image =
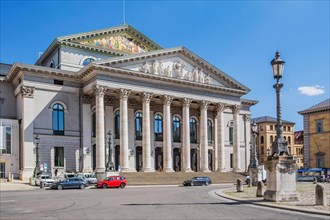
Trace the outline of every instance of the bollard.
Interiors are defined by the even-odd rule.
[[[262,181],[258,181],[257,186],[256,197],[263,197],[264,187],[264,185]]]
[[[243,188],[243,184],[241,180],[239,179],[237,179],[237,187],[236,185],[237,192],[243,192],[244,191]]]
[[[320,184],[317,184],[315,188],[315,205],[318,205],[327,206],[327,202],[326,197],[325,189],[324,185]]]
[[[40,184],[40,188],[43,189],[44,187],[44,181],[41,181]]]

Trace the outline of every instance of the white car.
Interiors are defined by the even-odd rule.
[[[77,176],[79,178],[85,179],[87,180],[89,184],[96,184],[98,181],[95,175],[96,174],[90,173],[78,173]]]
[[[49,186],[55,182],[54,178],[53,180],[51,176],[47,175],[44,174],[44,175],[37,176],[39,177],[36,179],[36,185],[40,185],[42,181],[44,184],[44,186]]]

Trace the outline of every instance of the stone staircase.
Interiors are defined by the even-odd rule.
[[[127,178],[127,185],[177,185],[182,184],[183,181],[189,179],[193,177],[206,176],[210,177],[213,183],[217,184],[222,183],[236,183],[237,179],[245,180],[245,176],[241,173],[236,173],[228,172],[224,173],[218,172],[207,173],[201,172],[194,172],[188,173],[182,172],[178,172],[168,173],[164,172],[142,173],[144,172],[126,173],[119,173]]]

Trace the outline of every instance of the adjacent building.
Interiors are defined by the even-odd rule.
[[[276,128],[275,126],[277,122],[277,119],[273,117],[267,116],[263,116],[261,117],[254,118],[253,117],[252,122],[256,122],[257,126],[258,126],[257,145],[257,154],[258,160],[260,164],[264,164],[265,161],[267,161],[267,156],[271,153],[271,149],[272,145],[275,140],[276,132]],[[295,156],[297,155],[295,151],[294,150],[294,127],[295,123],[289,121],[283,120],[282,119],[283,127],[283,135],[284,139],[288,142],[288,149],[291,155]]]
[[[94,171],[102,174],[110,165],[124,172],[153,172],[160,170],[167,172],[222,171],[245,171],[248,167],[250,155],[250,107],[258,102],[242,98],[251,90],[185,47],[163,48],[130,25],[125,25],[117,27],[56,38],[37,61],[34,65],[18,63],[11,65],[1,64],[0,99],[0,121],[1,175],[6,178],[10,172],[23,180],[32,176],[36,163],[36,134],[40,139],[38,155],[40,159],[40,168],[47,173],[74,171]],[[264,141],[271,137],[264,136]],[[289,124],[292,130],[294,125]]]
[[[303,115],[304,137],[304,168],[330,168],[330,99],[328,99],[304,110],[297,113]]]

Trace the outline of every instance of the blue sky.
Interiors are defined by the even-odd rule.
[[[295,130],[303,130],[303,117],[296,113],[329,98],[329,1],[151,1],[129,1],[125,0],[126,23],[131,25],[165,48],[184,46],[200,56],[251,89],[251,92],[243,98],[260,101],[257,105],[252,107],[252,117],[267,116],[276,117],[275,91],[272,86],[275,82],[272,76],[270,61],[274,58],[276,50],[280,50],[282,59],[286,61],[284,73],[282,80],[284,87],[281,94],[282,108],[282,118],[296,123]],[[117,26],[123,22],[122,9],[122,1],[1,1],[0,26],[1,30],[0,41],[0,63],[10,63],[18,62],[32,64],[37,60],[39,52],[43,52],[56,37]]]

